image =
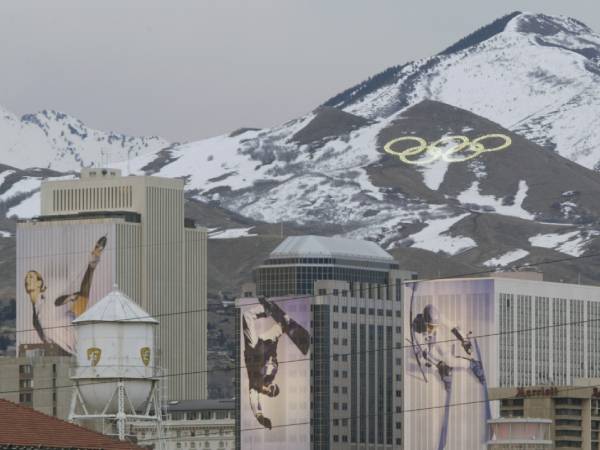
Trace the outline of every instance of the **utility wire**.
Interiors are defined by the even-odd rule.
[[[577,321],[560,323],[522,329],[503,331],[472,336],[469,337],[472,339],[482,339],[505,335],[529,332],[537,330],[554,328],[573,325],[580,325],[585,323],[600,322],[600,318]],[[194,371],[160,375],[155,376],[154,378],[165,378],[201,374],[205,374],[213,372],[229,372],[227,371],[246,369],[245,365],[236,365],[226,368],[216,368]],[[406,348],[411,348],[412,344],[401,345],[401,344],[362,351],[334,353],[324,359],[332,359],[336,356],[348,356],[375,353],[390,350],[403,350]],[[27,388],[27,392],[32,392],[38,390],[51,390],[76,387],[75,383],[68,385],[43,387],[35,388]],[[313,357],[278,361],[278,364],[294,363],[314,360]],[[89,383],[80,383],[79,386],[93,385],[99,383],[113,383],[115,378],[119,378],[114,376],[111,380],[105,381],[100,380]],[[455,338],[437,341],[437,344],[457,342]],[[23,390],[14,390],[12,391],[0,391],[0,394],[20,393]],[[141,366],[124,366],[112,365],[103,367],[137,367],[144,370]],[[155,366],[154,369],[159,369]]]
[[[511,266],[511,270],[506,270],[506,272],[515,271],[527,267],[532,267],[591,258],[600,256],[600,252],[592,254],[560,258],[556,259],[544,260],[537,263],[529,263]],[[399,283],[401,285],[416,283],[427,282],[469,277],[495,273],[491,270],[481,270],[442,277],[436,277],[424,279],[404,280]],[[211,308],[203,308],[173,312],[163,313],[159,313],[154,315],[148,314],[149,315],[131,317],[123,320],[124,321],[163,317],[194,313],[206,312],[210,312]],[[319,296],[332,295],[326,292],[325,294],[316,295],[314,294],[308,294],[277,299],[277,303],[304,299],[315,298]],[[70,324],[48,327],[44,327],[44,330],[48,330],[72,327],[76,325]],[[382,287],[392,287],[397,285],[397,282],[380,284],[378,285]],[[35,329],[24,329],[20,330],[16,330],[15,333],[31,332],[35,332]],[[250,306],[260,304],[260,302],[247,303],[243,306]],[[213,309],[219,309],[223,307],[222,305],[214,305]]]
[[[345,416],[341,416],[330,418],[329,422],[336,420],[348,420],[361,419],[375,416],[376,417],[394,415],[402,416],[407,414],[446,408],[447,407],[455,407],[468,406],[487,403],[486,399],[470,401],[436,405],[390,412],[380,412],[372,414],[365,414]],[[588,389],[600,388],[600,385],[590,385],[588,386],[557,386],[552,386],[560,389],[559,395],[562,397],[564,393],[581,390]],[[153,439],[143,439],[137,440],[138,443],[145,442],[152,442],[162,440],[188,440],[194,437],[184,436],[179,437],[173,436],[164,436],[160,439],[157,437]],[[304,421],[302,422],[288,423],[272,426],[273,429],[278,428],[282,428],[311,425],[311,421]],[[254,427],[250,428],[241,428],[240,432],[256,431],[265,430],[265,427]],[[547,398],[547,396],[541,395],[534,395],[526,397],[530,399],[535,398]],[[207,435],[194,436],[201,439]],[[492,402],[501,400],[502,399],[488,400]],[[212,424],[211,427],[217,427],[217,424]],[[513,387],[506,387],[509,388],[517,389]]]

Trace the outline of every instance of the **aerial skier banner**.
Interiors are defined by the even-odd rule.
[[[97,301],[110,292],[114,283],[115,255],[115,225],[108,223],[71,224],[68,220],[60,223],[31,222],[20,225],[17,236],[17,347],[24,350],[45,345],[59,347],[66,355],[75,353],[76,335],[71,325],[72,321],[83,313]]]
[[[493,356],[497,354],[497,338],[494,334],[494,316],[493,285],[491,280],[463,279],[408,282],[404,288],[404,328],[407,332],[404,353],[404,447],[413,450],[441,450],[484,449],[489,436],[487,422],[492,417],[492,407],[488,398],[488,386],[497,384],[496,367]]]

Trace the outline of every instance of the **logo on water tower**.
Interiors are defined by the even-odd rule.
[[[90,362],[92,367],[95,367],[99,362],[101,357],[101,353],[102,353],[101,349],[96,347],[92,347],[87,349],[87,358]]]
[[[151,351],[149,347],[144,347],[140,349],[140,352],[141,358],[145,366],[148,366],[150,361],[151,353]]]

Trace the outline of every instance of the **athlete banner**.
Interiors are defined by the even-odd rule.
[[[488,421],[492,415],[492,410],[488,397],[488,383],[496,383],[496,368],[494,357],[497,353],[496,340],[489,334],[493,333],[494,319],[493,280],[455,280],[417,281],[408,283],[404,288],[404,328],[407,332],[404,360],[404,402],[403,415],[404,447],[413,450],[426,450],[485,449],[488,438]]]
[[[17,308],[17,343],[19,347],[23,345],[48,345],[57,346],[67,353],[75,353],[76,336],[71,323],[97,301],[110,292],[114,282],[114,261],[115,229],[113,224],[80,224],[72,225],[67,221],[61,223],[36,222],[20,224],[17,233]],[[93,357],[100,358],[99,353]]]
[[[309,450],[310,444],[310,298],[246,298],[238,300],[240,309],[240,366],[241,449],[292,450]]]

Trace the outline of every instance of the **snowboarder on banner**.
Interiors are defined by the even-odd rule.
[[[301,352],[306,356],[310,345],[310,336],[307,330],[292,319],[274,302],[261,297],[258,304],[251,306],[243,312],[242,323],[244,342],[244,357],[249,383],[249,398],[251,409],[258,422],[270,431],[272,427],[271,419],[265,416],[261,404],[261,394],[270,397],[279,396],[280,388],[274,381],[278,371],[277,348],[280,337],[285,333]],[[257,321],[272,319],[272,326],[259,334],[257,330]]]

